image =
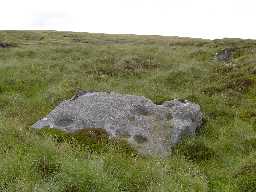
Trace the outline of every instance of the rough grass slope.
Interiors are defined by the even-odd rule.
[[[149,36],[115,35],[44,31],[0,31],[0,44],[9,46],[0,46],[0,187],[0,191],[7,192],[18,191],[22,192],[35,191],[77,192],[86,191],[163,191],[255,191],[256,187],[255,177],[256,173],[256,117],[255,113],[256,103],[256,42],[252,40],[226,39],[212,41],[208,40],[171,37]],[[102,132],[83,132],[70,135],[47,129],[40,131],[33,130],[29,127],[37,120],[46,114],[61,101],[71,97],[78,89],[101,91],[113,91],[130,94],[143,95],[151,99],[156,103],[175,98],[186,99],[199,103],[204,113],[204,125],[195,138],[186,138],[173,151],[167,159],[160,159],[140,156],[123,141],[108,141]],[[215,53],[225,48],[234,48],[233,58],[227,62],[220,62],[214,59]]]

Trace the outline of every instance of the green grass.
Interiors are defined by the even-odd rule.
[[[206,191],[214,192],[225,191],[256,191],[256,111],[256,41],[235,39],[207,40],[172,37],[97,34],[45,31],[0,31],[0,41],[12,45],[8,48],[0,48],[0,191],[7,192],[52,191],[50,192],[117,191],[149,191],[153,192]],[[106,139],[105,132],[82,132],[74,134],[68,134],[55,130],[44,129],[39,131],[31,129],[31,125],[40,118],[46,115],[56,105],[63,100],[71,97],[78,88],[86,90],[105,91],[114,91],[126,94],[142,95],[149,98],[158,103],[175,98],[187,99],[200,104],[204,114],[204,124],[195,138],[187,137],[170,153],[169,157],[165,159],[141,156],[123,141]],[[228,63],[217,62],[214,58],[216,52],[227,47],[236,48],[233,59]]]

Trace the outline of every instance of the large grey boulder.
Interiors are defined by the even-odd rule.
[[[184,135],[194,135],[196,131],[202,124],[202,114],[200,110],[200,106],[185,100],[173,100],[164,102],[162,105],[156,105],[150,100],[142,96],[124,95],[112,92],[108,93],[104,92],[81,92],[69,100],[67,100],[62,102],[45,117],[34,124],[32,127],[37,128],[49,127],[59,129],[68,132],[74,132],[82,129],[91,128],[102,128],[108,133],[109,137],[115,137],[125,139],[138,151],[143,154],[158,155],[162,156],[168,154],[172,146],[178,143]]]

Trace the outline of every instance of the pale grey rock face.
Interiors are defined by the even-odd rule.
[[[202,114],[198,105],[185,100],[181,101],[176,99],[171,101],[167,101],[160,105],[156,105],[150,100],[142,96],[124,95],[112,92],[111,93],[101,92],[80,92],[79,96],[71,97],[73,98],[62,102],[45,117],[31,126],[34,128],[42,128],[47,127],[59,129],[68,132],[74,132],[82,129],[91,128],[100,128],[105,129],[109,136],[125,139],[136,149],[142,154],[159,155],[163,156],[168,154],[172,146],[178,143],[181,139],[183,135],[194,135],[197,128],[201,127],[202,119]]]

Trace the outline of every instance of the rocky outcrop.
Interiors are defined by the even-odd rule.
[[[0,42],[0,48],[8,48],[14,46],[8,43],[6,43]]]
[[[77,95],[68,100],[62,102],[45,117],[34,124],[32,127],[37,128],[49,127],[59,129],[68,132],[75,132],[82,129],[91,128],[102,128],[108,133],[109,137],[115,137],[125,139],[136,149],[142,154],[159,155],[166,155],[170,151],[171,147],[179,142],[184,135],[194,135],[196,130],[202,125],[202,114],[200,110],[200,106],[185,100],[173,100],[164,102],[162,105],[156,105],[150,100],[142,96],[124,95],[112,92],[108,93],[104,92],[79,92],[79,95]]]
[[[233,55],[233,52],[237,49],[233,48],[226,48],[222,50],[217,52],[216,54],[216,58],[218,61],[227,62],[231,60]]]

